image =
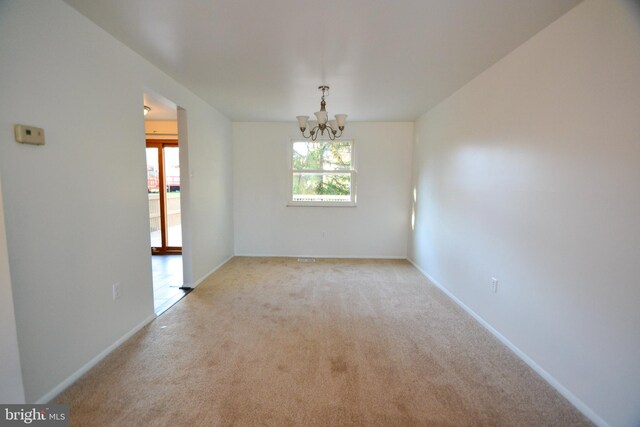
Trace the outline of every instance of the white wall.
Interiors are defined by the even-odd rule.
[[[290,183],[288,154],[290,139],[298,137],[299,131],[294,123],[233,123],[234,173],[234,196],[235,252],[239,255],[254,255],[364,257],[405,257],[409,216],[410,159],[413,134],[413,123],[355,123],[348,123],[344,138],[355,138],[357,177],[357,207],[287,207]]]
[[[192,201],[190,205],[193,273],[194,286],[201,281],[216,268],[234,254],[233,217],[233,175],[231,123],[225,116],[210,108],[192,110],[186,107],[188,116],[188,139],[191,148],[196,140],[197,146],[189,151],[190,197]]]
[[[19,356],[14,309],[7,249],[2,198],[1,183],[0,184],[0,344],[0,403],[4,404],[11,403],[24,403],[24,391]]]
[[[576,404],[600,424],[635,426],[640,424],[640,16],[628,1],[586,0],[416,121],[414,171],[417,194],[415,231],[411,234],[409,256],[427,273],[546,371]],[[499,278],[499,293],[490,293],[489,284],[492,276]]]
[[[230,122],[214,109],[61,1],[26,0],[0,3],[0,168],[4,198],[5,216],[18,337],[26,398],[30,402],[52,396],[67,380],[113,344],[153,316],[147,197],[145,186],[145,134],[142,111],[143,92],[155,91],[186,109],[188,118],[189,198],[187,207],[192,233],[184,238],[190,242],[191,263],[185,263],[195,281],[233,254]],[[46,145],[39,148],[14,142],[13,127],[17,122],[45,128]],[[122,284],[122,297],[114,303],[111,288],[114,281]]]
[[[145,123],[145,135],[147,139],[166,140],[174,140],[178,139],[178,124],[177,120],[152,120],[146,119],[144,123]]]

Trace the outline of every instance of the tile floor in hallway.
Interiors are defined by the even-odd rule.
[[[185,294],[184,290],[179,289],[183,284],[183,268],[181,255],[152,255],[154,303],[154,307],[155,313],[159,315],[181,299]]]

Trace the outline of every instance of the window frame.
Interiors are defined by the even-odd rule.
[[[289,139],[288,148],[289,178],[287,181],[289,185],[288,192],[288,198],[287,207],[357,207],[357,183],[356,142],[354,138],[336,138],[334,141],[327,138],[319,139],[313,142],[351,142],[351,169],[340,171],[314,170],[307,170],[293,169],[293,144],[297,142],[310,142],[309,140],[297,137]],[[319,201],[301,201],[293,200],[293,179],[296,172],[314,173],[321,174],[349,174],[351,177],[351,193],[349,202]]]

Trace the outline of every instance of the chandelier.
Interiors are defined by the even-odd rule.
[[[335,114],[335,120],[328,120],[328,114],[325,107],[326,107],[325,96],[328,96],[329,86],[323,85],[317,88],[322,92],[320,107],[321,105],[320,111],[314,113],[317,119],[317,124],[308,121],[309,116],[297,116],[298,124],[304,138],[311,138],[314,142],[320,135],[324,136],[326,130],[330,141],[340,137],[344,129],[347,115],[345,114]],[[309,128],[309,135],[304,134],[308,126]]]

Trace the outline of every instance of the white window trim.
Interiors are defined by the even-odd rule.
[[[352,169],[343,171],[334,171],[337,173],[349,173],[351,176],[351,201],[347,202],[297,201],[293,201],[293,179],[294,173],[299,170],[293,171],[293,143],[298,142],[305,141],[305,138],[295,137],[291,137],[288,146],[289,176],[288,201],[286,206],[291,207],[357,207],[357,176],[356,143],[355,138],[339,138],[335,140],[326,139],[318,139],[314,142],[323,142],[346,141],[351,142],[352,148],[351,159]],[[302,172],[315,173],[326,173],[333,171],[319,170],[306,170]]]

